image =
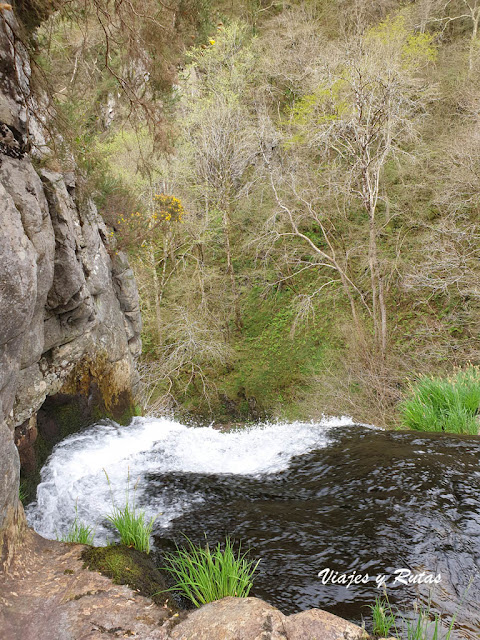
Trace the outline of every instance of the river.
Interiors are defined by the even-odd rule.
[[[153,543],[157,553],[183,540],[182,533],[198,543],[207,538],[213,544],[229,535],[251,550],[251,557],[261,560],[252,595],[260,596],[287,614],[317,606],[358,623],[370,617],[368,607],[381,592],[377,586],[378,576],[384,576],[390,601],[410,610],[416,597],[449,617],[457,612],[459,636],[474,639],[480,636],[480,497],[480,441],[475,437],[388,431],[353,424],[349,418],[329,419],[314,423],[286,423],[259,425],[225,433],[212,427],[189,427],[167,418],[137,418],[126,428],[107,420],[67,439],[57,446],[42,471],[37,500],[26,509],[29,522],[41,534],[52,539],[66,533],[77,512],[80,519],[95,526],[97,545],[115,538],[104,517],[112,509],[112,501],[122,506],[128,486],[130,499],[156,519]],[[423,581],[439,576],[437,585],[406,585],[393,579],[407,575]],[[333,584],[331,577],[355,573],[363,577],[362,584]]]

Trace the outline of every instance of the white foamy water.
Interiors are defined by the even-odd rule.
[[[48,539],[66,535],[75,517],[75,507],[80,520],[95,527],[95,541],[98,545],[115,538],[113,532],[106,527],[105,516],[112,512],[112,500],[119,507],[125,505],[126,489],[130,486],[130,500],[146,512],[147,517],[157,516],[156,528],[167,527],[172,520],[205,499],[202,495],[189,493],[180,489],[155,496],[146,495],[149,474],[176,473],[259,475],[267,473],[275,473],[287,468],[291,458],[328,445],[328,432],[336,427],[353,424],[351,418],[329,418],[317,423],[290,423],[266,424],[225,433],[212,428],[188,427],[168,418],[135,418],[129,426],[120,426],[113,422],[106,421],[68,438],[56,446],[41,473],[41,481],[37,490],[37,500],[27,508],[27,519],[36,531]]]

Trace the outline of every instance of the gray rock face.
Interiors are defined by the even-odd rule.
[[[133,276],[125,256],[118,254],[109,241],[110,236],[93,202],[77,198],[74,174],[43,170],[37,172],[26,154],[27,122],[33,120],[23,96],[28,95],[30,66],[27,54],[18,42],[16,59],[12,47],[18,27],[11,11],[3,11],[0,23],[0,370],[0,547],[8,557],[8,541],[5,536],[19,516],[18,499],[19,457],[14,444],[15,428],[23,460],[33,461],[28,450],[36,436],[36,414],[48,396],[61,392],[88,393],[88,385],[92,380],[100,390],[106,407],[112,407],[118,399],[130,397],[135,371],[133,358],[139,354],[141,324],[138,294]],[[37,122],[33,135],[40,130]]]

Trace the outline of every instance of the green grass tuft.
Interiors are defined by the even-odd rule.
[[[397,608],[393,608],[385,591],[385,598],[377,597],[374,605],[370,606],[373,622],[373,636],[384,637],[390,636],[391,629],[393,636],[399,639],[412,640],[452,640],[453,627],[457,616],[457,611],[453,616],[448,627],[443,626],[441,616],[437,613],[432,614],[430,601],[425,605],[414,604],[412,613],[403,613]],[[465,596],[468,591],[468,586]]]
[[[75,518],[68,532],[63,536],[56,538],[62,542],[69,542],[83,544],[92,546],[93,544],[95,532],[94,528],[78,520],[77,507],[75,507]]]
[[[453,631],[453,627],[456,616],[454,615],[450,624],[447,630],[443,630],[441,622],[441,617],[437,612],[432,616],[430,609],[430,603],[425,607],[415,608],[415,617],[412,619],[408,619],[402,616],[402,623],[406,633],[406,640],[450,640]]]
[[[428,377],[424,376],[411,386],[409,395],[400,405],[401,421],[404,426],[411,429],[423,431],[439,431],[463,434],[477,435],[479,431],[478,413],[480,406],[480,369],[474,366],[470,366],[463,370],[459,370],[449,378]]]
[[[125,506],[121,508],[114,505],[112,513],[106,516],[107,520],[116,528],[120,536],[121,543],[147,553],[150,553],[150,538],[156,517],[154,517],[147,521],[144,511],[138,511],[134,503],[131,507],[127,499]]]
[[[21,481],[19,485],[19,500],[23,503],[25,503],[28,498],[28,487],[27,487],[25,482]]]
[[[145,511],[137,509],[135,502],[135,496],[131,505],[129,498],[129,488],[130,476],[128,476],[128,481],[126,493],[125,505],[121,507],[116,506],[112,495],[112,500],[113,512],[105,517],[117,530],[120,536],[121,543],[125,545],[146,553],[150,553],[150,538],[156,518],[156,516],[147,521]],[[104,471],[111,490],[110,481],[105,470]]]
[[[212,550],[207,543],[205,547],[198,546],[185,536],[187,541],[187,547],[181,549],[177,546],[176,553],[165,554],[169,566],[162,568],[171,574],[176,583],[167,591],[176,591],[181,593],[193,602],[196,607],[228,596],[247,597],[253,584],[253,575],[257,568],[259,563],[247,559],[247,553],[241,553],[241,546],[235,554],[230,538],[226,538],[223,551],[219,542]]]
[[[388,637],[391,629],[395,627],[396,618],[392,611],[388,602],[380,597],[377,597],[374,605],[370,605],[373,622],[373,634],[384,637]]]

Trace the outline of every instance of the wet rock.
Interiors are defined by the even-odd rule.
[[[140,640],[360,640],[365,635],[362,629],[326,612],[313,610],[286,617],[277,609],[257,598],[226,598],[190,612],[177,610],[171,603],[170,594],[162,594],[162,598],[155,602],[124,585],[114,584],[107,576],[85,568],[84,559],[100,567],[104,564],[109,572],[118,573],[119,558],[111,555],[117,550],[121,555],[122,573],[133,573],[125,579],[139,589],[156,591],[163,583],[148,557],[124,547],[102,550],[79,545],[46,540],[31,531],[25,530],[8,571],[0,575],[0,635],[11,640],[101,640],[107,638],[136,638]],[[145,580],[144,572],[151,573]]]
[[[33,472],[36,468],[36,460],[35,456],[34,445],[38,435],[36,415],[32,416],[21,425],[15,428],[15,444],[19,454],[21,467],[28,473]]]

